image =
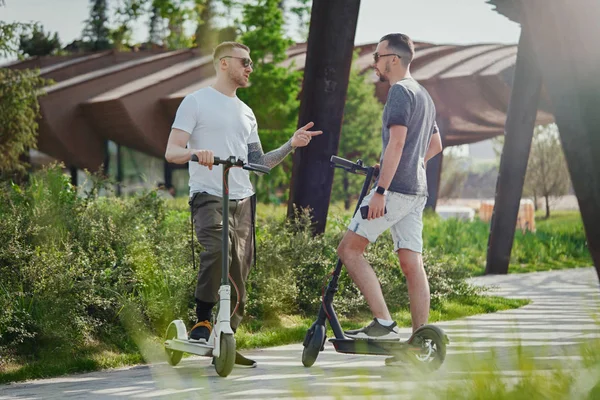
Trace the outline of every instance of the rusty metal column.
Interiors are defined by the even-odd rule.
[[[505,129],[505,142],[502,152],[489,238],[487,253],[486,274],[506,274],[508,269],[524,181],[540,96],[542,81],[541,74],[537,64],[529,31],[526,24],[522,24],[522,29],[519,44],[515,71]]]
[[[343,113],[354,46],[354,41],[359,9],[360,0],[313,0],[311,16],[298,127],[312,120],[315,124],[315,129],[324,131],[323,135],[314,138],[309,146],[296,150],[293,159],[293,166],[288,207],[288,216],[293,216],[295,206],[299,208],[311,208],[314,225],[313,233],[324,233],[334,172],[329,163],[331,155],[335,155],[338,150]]]

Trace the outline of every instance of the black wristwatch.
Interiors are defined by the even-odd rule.
[[[386,189],[381,186],[378,186],[376,189],[376,193],[383,195],[385,194],[386,190]]]

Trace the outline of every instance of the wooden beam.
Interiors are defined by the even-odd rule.
[[[530,33],[527,26],[523,24],[518,51],[515,72],[505,128],[505,142],[502,152],[499,173],[497,182],[494,209],[492,217],[487,253],[486,274],[506,274],[508,269],[522,192],[541,90],[542,81],[540,72],[534,55]]]
[[[315,124],[314,129],[323,130],[324,134],[314,138],[309,146],[296,150],[293,159],[292,178],[290,188],[290,200],[288,204],[288,216],[293,216],[294,207],[312,209],[312,217],[314,224],[313,233],[324,233],[334,172],[330,165],[330,156],[337,154],[339,143],[343,113],[354,46],[354,41],[359,9],[360,0],[313,0],[311,16],[298,127],[312,120]]]
[[[587,244],[600,280],[600,113],[597,108],[600,103],[600,53],[598,49],[597,39],[600,35],[600,3],[596,0],[580,0],[575,7],[570,0],[557,0],[550,2],[536,0],[523,2],[525,21],[531,28],[531,35],[535,45],[534,49],[544,80],[544,84],[552,103],[554,115],[559,129],[564,152],[579,205],[587,238]]]

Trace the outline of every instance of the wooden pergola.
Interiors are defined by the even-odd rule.
[[[105,170],[116,168],[117,182],[122,180],[122,145],[158,158],[163,156],[170,126],[178,106],[185,95],[213,83],[215,78],[211,57],[201,56],[194,50],[169,51],[148,51],[122,53],[110,51],[84,55],[36,58],[13,64],[11,68],[39,68],[43,77],[52,79],[57,83],[47,87],[45,96],[40,97],[42,117],[40,126],[38,147],[42,152],[62,161],[74,171],[84,168],[95,171],[104,163]],[[429,90],[438,108],[438,122],[442,127],[445,147],[475,142],[503,134],[517,52],[517,45],[481,44],[462,46],[416,42],[417,54],[412,66],[412,73]],[[371,69],[372,58],[377,42],[358,46],[351,45],[350,50],[359,52],[356,64],[361,72],[372,77],[376,95],[383,104],[390,86],[377,80]],[[288,49],[288,59],[282,62],[303,70],[309,61],[306,43],[300,43]],[[429,162],[428,177],[430,184],[430,206],[434,207],[438,188],[442,157],[438,156]],[[328,95],[344,94],[335,101],[345,101],[345,90],[336,75],[342,70],[330,70],[326,73],[332,76]],[[339,115],[334,122],[319,121],[325,128],[327,140],[339,138]],[[110,140],[117,145],[116,163],[110,166],[106,145]],[[550,123],[554,118],[545,106],[537,114],[537,123]],[[328,162],[328,154],[338,150],[329,142],[319,157]],[[176,166],[165,164],[165,183],[170,184],[172,171]],[[306,94],[321,90],[314,85],[304,85]],[[330,111],[330,103],[320,105]],[[336,35],[330,45],[340,40]],[[313,80],[307,70],[307,81]],[[322,215],[326,215],[326,208],[321,208]]]

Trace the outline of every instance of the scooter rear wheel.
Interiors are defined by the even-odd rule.
[[[317,324],[307,331],[307,338],[304,339],[306,344],[303,350],[302,357],[302,362],[305,367],[311,367],[315,362],[323,346],[324,342],[326,338],[325,331],[325,326]]]
[[[224,377],[228,376],[232,372],[234,365],[235,361],[236,349],[236,345],[234,337],[232,334],[221,334],[220,341],[220,355],[217,357],[215,357],[215,369],[219,376]]]
[[[410,344],[412,345],[419,343],[422,351],[413,353],[415,362],[419,368],[428,371],[436,371],[443,363],[446,356],[446,344],[443,338],[435,330],[425,327],[414,334]]]

